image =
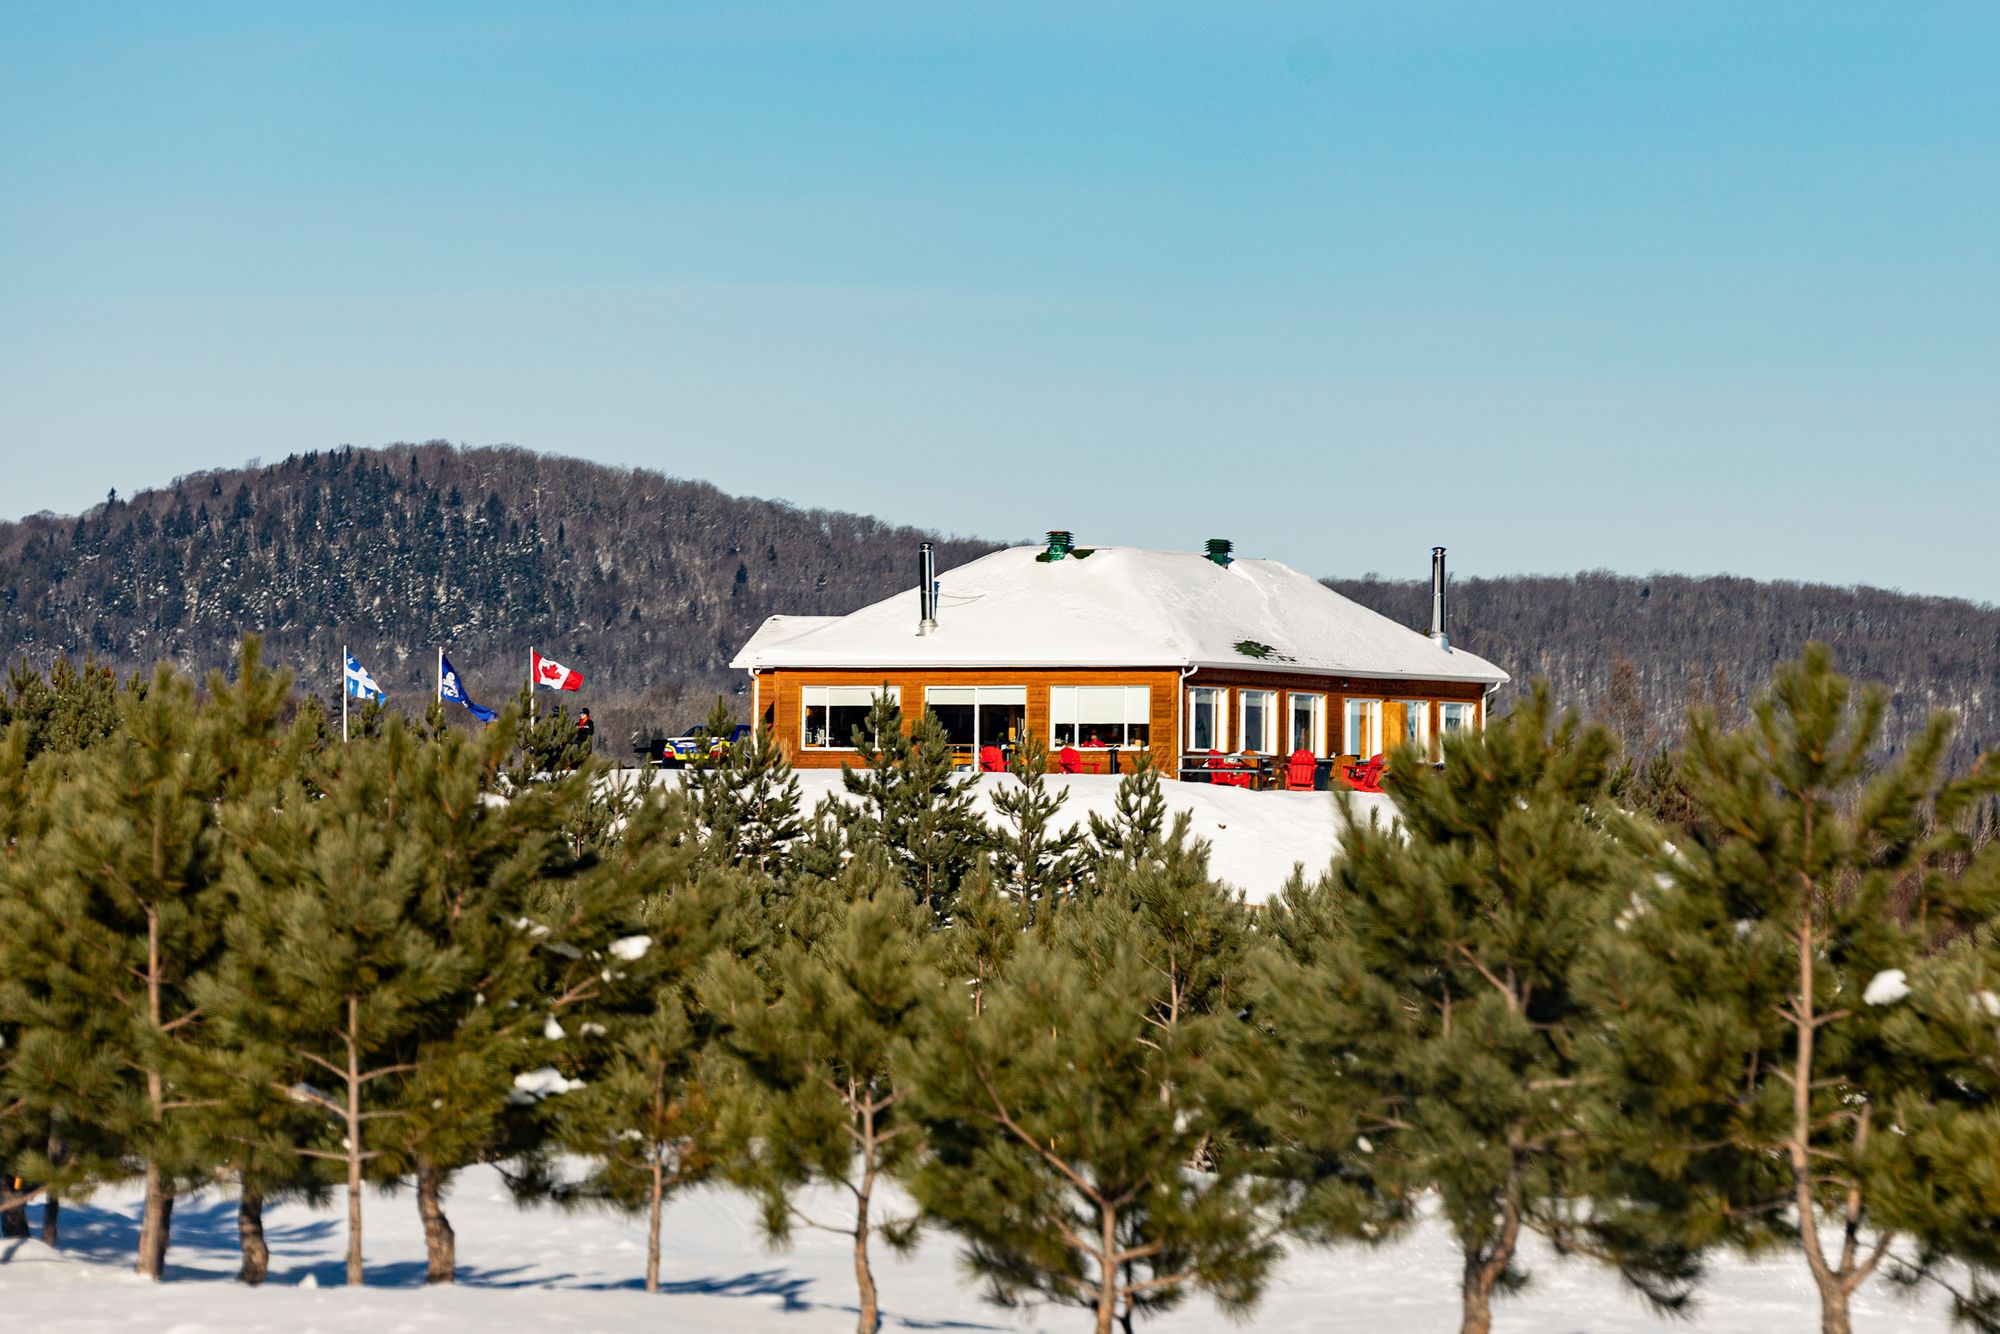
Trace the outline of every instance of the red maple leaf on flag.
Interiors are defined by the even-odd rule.
[[[537,686],[558,690],[579,691],[583,683],[583,674],[544,656],[531,649],[532,679]]]

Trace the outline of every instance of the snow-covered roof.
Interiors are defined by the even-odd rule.
[[[771,617],[731,662],[736,668],[1148,667],[1216,667],[1498,684],[1510,678],[1494,664],[1457,648],[1448,649],[1277,561],[1237,558],[1225,568],[1194,552],[1104,546],[1054,562],[1042,559],[1044,548],[1030,546],[996,552],[941,574],[936,631],[918,635],[918,599],[914,588],[840,618]]]

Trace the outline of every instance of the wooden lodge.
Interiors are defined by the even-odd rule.
[[[1234,557],[1227,542],[1211,540],[1207,553],[1074,545],[1066,533],[1051,533],[1048,545],[1006,549],[935,577],[924,545],[918,588],[841,617],[772,616],[731,663],[751,674],[752,718],[776,733],[795,767],[828,768],[856,762],[851,736],[884,688],[897,698],[907,720],[933,711],[966,764],[1038,735],[1054,755],[1070,747],[1088,771],[1114,772],[1142,750],[1166,773],[1203,778],[1216,753],[1266,769],[1303,749],[1320,761],[1373,756],[1409,739],[1434,752],[1443,732],[1483,726],[1490,696],[1509,676],[1490,662],[1451,646],[1444,633],[1443,549],[1435,549],[1432,634],[1403,627],[1278,562]]]

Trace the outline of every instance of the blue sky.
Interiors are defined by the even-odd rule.
[[[1431,544],[1450,545],[1459,573],[1666,569],[1886,585],[2000,602],[2000,5],[1399,2],[1361,5],[140,4],[8,2],[0,26],[0,512],[69,511],[185,472],[313,448],[430,438],[519,445],[711,480],[726,489],[1002,538],[1067,527],[1085,541],[1193,547],[1212,535],[1318,573],[1426,574]]]

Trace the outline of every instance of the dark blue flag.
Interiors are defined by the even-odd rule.
[[[472,701],[465,692],[458,674],[442,651],[439,657],[439,698],[443,701],[460,703],[482,723],[489,724],[497,718],[497,712],[479,705]]]

